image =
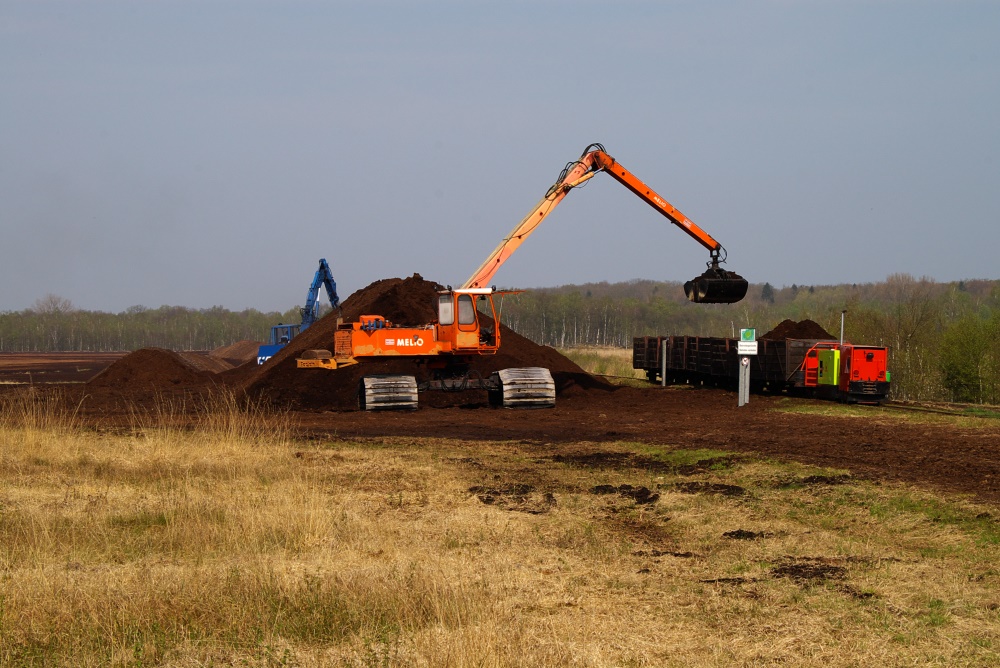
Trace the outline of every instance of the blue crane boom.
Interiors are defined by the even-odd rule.
[[[331,307],[335,310],[339,308],[340,302],[336,289],[336,285],[327,260],[321,258],[308,292],[305,305],[300,310],[301,324],[279,324],[271,327],[269,344],[260,346],[258,350],[257,363],[262,364],[284,347],[290,340],[313,324],[318,319],[319,309],[319,296],[321,287],[325,288]]]
[[[307,294],[305,305],[301,310],[302,317],[300,331],[304,331],[318,319],[319,306],[319,292],[321,287],[325,287],[332,309],[338,309],[340,301],[336,289],[336,284],[326,259],[319,259],[319,265]]]

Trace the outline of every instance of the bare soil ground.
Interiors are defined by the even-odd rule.
[[[423,379],[428,371],[416,362],[401,357],[364,363],[334,371],[295,368],[295,358],[306,348],[331,348],[337,318],[329,315],[310,327],[262,367],[251,362],[228,370],[193,364],[190,355],[147,348],[116,359],[110,355],[68,355],[62,368],[92,369],[102,364],[108,367],[85,384],[59,386],[85,423],[97,427],[128,425],[138,411],[154,411],[167,400],[176,419],[195,415],[205,396],[228,391],[267,406],[291,412],[303,436],[363,439],[396,436],[523,442],[549,454],[586,453],[603,466],[614,468],[613,458],[601,463],[602,444],[620,441],[766,455],[849,471],[854,477],[911,482],[973,496],[981,501],[1000,502],[1000,425],[998,421],[904,416],[881,407],[823,414],[824,402],[755,395],[747,406],[738,409],[736,393],[713,389],[614,386],[587,373],[557,351],[534,343],[501,326],[501,354],[473,359],[472,370],[484,376],[497,369],[520,366],[543,366],[552,370],[557,386],[557,406],[553,409],[518,411],[489,408],[485,391],[423,393],[419,411],[367,413],[358,411],[356,395],[359,377],[373,373],[411,373]],[[343,303],[343,316],[349,321],[367,313],[382,314],[401,325],[429,322],[434,314],[430,307],[440,286],[416,275],[406,279],[384,279],[354,294]],[[19,363],[25,367],[57,358],[47,354],[34,361],[23,357]]]
[[[962,427],[952,419],[911,421],[887,409],[867,407],[847,416],[786,412],[787,407],[824,407],[819,401],[754,396],[749,404],[739,409],[735,393],[715,389],[645,388],[585,389],[570,385],[558,396],[556,409],[523,411],[485,408],[485,396],[481,409],[425,409],[412,413],[315,412],[298,414],[303,431],[362,439],[380,436],[424,436],[517,441],[561,452],[567,448],[588,452],[596,466],[620,468],[611,457],[601,459],[602,443],[623,441],[665,445],[687,449],[708,449],[760,454],[825,467],[848,470],[854,476],[880,480],[913,482],[941,490],[972,495],[982,501],[1000,503],[1000,427],[989,421]]]
[[[105,368],[125,355],[119,352],[107,353],[79,352],[55,352],[51,353],[0,353],[0,383],[8,384],[58,383],[87,382]]]
[[[614,460],[601,461],[602,444],[620,441],[758,454],[849,471],[852,475],[876,480],[905,481],[974,496],[977,500],[1000,504],[1000,426],[993,420],[921,417],[917,420],[888,408],[861,407],[849,412],[820,413],[836,405],[810,400],[756,395],[740,409],[734,392],[704,388],[616,387],[582,373],[555,373],[559,389],[555,409],[514,411],[489,407],[485,391],[422,394],[422,408],[418,411],[366,413],[349,407],[292,410],[299,432],[306,437],[337,437],[363,440],[387,436],[435,437],[468,440],[517,441],[554,453],[587,450],[602,467],[616,468]],[[221,388],[216,374],[185,367],[182,357],[144,350],[132,355],[154,359],[155,373],[126,374],[112,367],[88,384],[58,386],[79,409],[79,420],[94,427],[127,425],[136,411],[165,400],[197,410],[198,397]],[[108,355],[98,355],[90,362],[85,355],[74,355],[74,363],[47,355],[35,360],[22,359],[20,368],[30,368],[34,379],[65,378],[107,361]],[[163,364],[164,357],[173,362],[172,369]],[[309,370],[302,374],[337,373]],[[319,375],[319,385],[330,380]]]

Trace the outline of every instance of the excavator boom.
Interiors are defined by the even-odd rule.
[[[321,287],[325,288],[332,309],[338,310],[340,302],[332,272],[326,259],[321,258],[308,292],[305,305],[301,309],[302,322],[301,330],[305,330],[314,323],[318,317],[319,309],[319,293]]]
[[[719,263],[725,261],[725,250],[721,244],[604,151],[600,144],[591,144],[584,151],[580,159],[566,166],[556,183],[530,213],[507,235],[469,279],[463,284],[462,288],[479,288],[487,286],[501,266],[567,195],[570,191],[602,171],[606,172],[710,251],[711,260],[706,272],[685,284],[685,292],[691,301],[701,303],[733,303],[741,300],[747,292],[748,284],[740,275],[719,268]]]

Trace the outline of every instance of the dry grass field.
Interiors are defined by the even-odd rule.
[[[79,425],[72,411],[29,397],[7,397],[0,410],[0,664],[14,666],[792,666],[997,665],[1000,661],[1000,530],[996,509],[906,486],[879,484],[827,470],[708,450],[691,451],[626,442],[559,444],[392,438],[300,438],[292,415],[240,409],[224,395],[204,407],[196,428],[172,428],[170,405],[134,417],[132,427],[103,430]]]

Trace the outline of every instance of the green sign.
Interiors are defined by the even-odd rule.
[[[747,329],[740,329],[740,341],[755,341],[756,339],[755,328],[751,328]]]

